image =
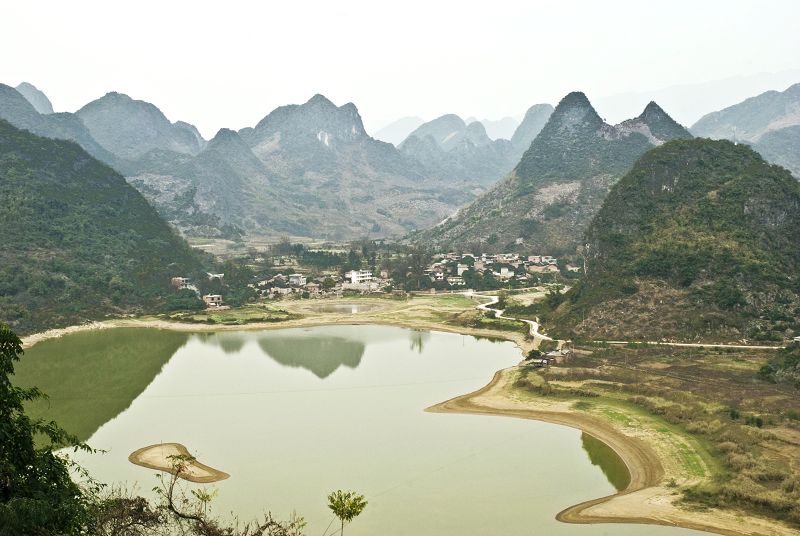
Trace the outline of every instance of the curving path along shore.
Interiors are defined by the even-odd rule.
[[[520,321],[529,325],[529,332],[534,342],[532,347],[537,350],[542,340],[550,341],[554,340],[548,336],[543,334],[539,331],[540,327],[539,322],[526,319],[506,316],[503,315],[504,310],[494,309],[489,306],[499,303],[499,297],[494,295],[483,295],[475,293],[471,290],[463,293],[464,296],[472,298],[472,297],[489,299],[490,301],[479,305],[475,308],[487,312],[492,312],[496,318]]]

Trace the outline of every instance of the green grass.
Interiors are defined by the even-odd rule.
[[[289,312],[273,307],[267,307],[256,305],[246,305],[241,307],[220,311],[215,311],[211,310],[199,313],[181,313],[169,315],[168,319],[186,322],[231,325],[244,325],[249,323],[268,322],[279,322],[294,319],[301,318],[301,315]]]

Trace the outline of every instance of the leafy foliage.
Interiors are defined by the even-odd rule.
[[[759,371],[759,375],[766,380],[777,383],[788,383],[800,389],[800,343],[795,343],[777,352],[777,357],[769,363],[764,365]]]
[[[340,534],[343,534],[344,524],[350,522],[362,512],[368,503],[363,496],[353,491],[346,491],[338,490],[328,495],[329,509],[341,520],[341,529]]]
[[[23,403],[40,399],[45,396],[36,388],[21,388],[12,385],[10,378],[14,373],[14,364],[23,353],[20,339],[6,324],[0,324],[0,476],[0,536],[28,534],[42,535],[79,534],[82,525],[86,519],[86,503],[81,488],[71,480],[68,462],[52,452],[53,447],[62,447],[78,442],[54,423],[30,419],[24,412]],[[33,439],[37,435],[42,435],[47,441],[45,446],[37,446]]]

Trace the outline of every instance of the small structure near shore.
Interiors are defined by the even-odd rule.
[[[549,365],[549,360],[545,358],[530,358],[532,359],[527,359],[520,364],[521,367],[537,368],[541,368],[545,367]]]
[[[186,465],[177,477],[196,483],[208,483],[215,482],[229,478],[229,474],[213,468],[199,462],[191,455],[186,447],[178,443],[162,443],[141,448],[130,454],[128,458],[131,463],[148,468],[175,474],[175,462],[179,459]]]
[[[221,308],[223,303],[221,295],[212,294],[202,295],[202,300],[203,300],[207,308]]]

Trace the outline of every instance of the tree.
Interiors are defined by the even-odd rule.
[[[0,324],[0,535],[34,534],[43,536],[79,534],[87,519],[87,505],[82,489],[71,479],[69,462],[53,453],[53,449],[73,445],[89,450],[54,423],[30,419],[24,412],[23,403],[44,398],[44,394],[35,388],[25,389],[12,385],[10,377],[14,374],[14,364],[23,353],[20,339],[6,324]],[[48,444],[38,447],[33,439],[40,435]]]
[[[168,311],[195,310],[203,309],[205,304],[195,293],[195,292],[189,289],[180,289],[175,294],[168,296],[165,302],[165,309]]]
[[[552,284],[549,288],[545,298],[548,307],[554,310],[564,301],[564,295],[562,292],[564,286],[560,284]]]
[[[504,290],[499,292],[498,293],[498,301],[496,304],[496,309],[504,309],[508,306],[509,296],[509,292]]]
[[[341,529],[340,534],[342,536],[345,522],[350,522],[362,512],[368,503],[363,496],[353,491],[347,491],[337,490],[328,496],[329,503],[328,506],[331,510],[341,522]]]

